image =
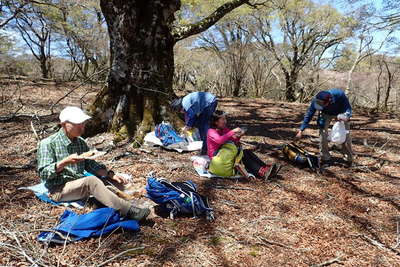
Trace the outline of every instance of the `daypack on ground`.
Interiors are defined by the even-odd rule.
[[[155,127],[155,133],[156,137],[160,139],[164,147],[165,146],[166,147],[177,144],[187,144],[186,140],[177,133],[172,126],[168,123],[161,123]]]
[[[170,213],[170,218],[172,219],[179,214],[189,214],[196,217],[205,215],[208,220],[213,220],[214,218],[213,209],[209,206],[207,198],[199,194],[197,191],[196,185],[191,181],[181,182],[174,182],[170,183],[168,180],[161,178],[155,178],[151,176],[147,178],[146,192],[147,190],[147,197],[152,200]]]
[[[235,164],[240,162],[243,156],[243,152],[237,148],[236,144],[231,143],[227,143],[222,145],[218,151],[216,156],[212,157],[209,167],[209,171],[213,174],[223,177],[229,177],[235,175]]]
[[[288,144],[284,144],[282,148],[282,151],[288,160],[303,166],[306,166],[313,170],[319,170],[320,168],[320,162],[318,157],[306,151],[294,143],[290,143]]]

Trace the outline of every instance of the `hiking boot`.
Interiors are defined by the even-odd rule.
[[[311,142],[316,144],[320,143],[321,139],[321,137],[317,137],[315,138],[311,138],[310,140]]]
[[[348,155],[349,154],[345,154],[343,158],[346,166],[347,167],[349,168],[352,167],[353,163],[353,157]]]
[[[281,169],[282,167],[282,165],[280,164],[276,164],[275,163],[276,167],[273,173],[272,172],[270,177],[276,177]]]
[[[275,175],[277,172],[278,167],[277,164],[276,165],[275,163],[271,165],[266,173],[265,172],[264,179],[267,180]]]
[[[138,221],[142,221],[145,220],[150,213],[150,209],[146,208],[140,208],[133,206],[131,206],[128,212],[127,217],[130,219]]]

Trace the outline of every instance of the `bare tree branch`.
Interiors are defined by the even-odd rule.
[[[218,8],[211,14],[207,17],[196,23],[185,25],[178,26],[173,29],[173,35],[175,42],[179,41],[188,37],[202,32],[206,30],[212,26],[227,14],[238,7],[244,4],[249,3],[250,0],[232,0],[224,4]]]
[[[5,6],[7,6],[11,13],[9,17],[6,18],[2,21],[0,21],[0,29],[7,25],[10,21],[14,19],[17,15],[23,11],[24,6],[26,6],[28,2],[29,1],[25,1],[21,3],[17,4],[16,2],[12,1],[6,1]],[[13,8],[14,6],[14,10]]]

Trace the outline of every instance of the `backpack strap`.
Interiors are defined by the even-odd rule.
[[[287,145],[293,149],[293,150],[297,150],[297,152],[304,153],[304,154],[308,154],[307,152],[295,143],[291,142],[293,143],[291,143]]]
[[[174,204],[176,203],[173,203],[174,205],[173,209],[170,211],[170,219],[171,219],[173,220],[178,212],[178,209],[176,205]]]
[[[191,203],[192,205],[192,209],[194,217],[192,218],[197,218],[194,204],[193,192],[190,192]]]

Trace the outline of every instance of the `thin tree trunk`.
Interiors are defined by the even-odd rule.
[[[388,64],[385,59],[384,64],[387,72],[388,78],[388,80],[387,85],[385,98],[384,103],[384,108],[387,112],[388,108],[388,103],[392,86],[393,78],[393,74],[390,69]]]
[[[285,75],[286,88],[285,97],[287,101],[294,102],[296,99],[295,93],[296,87],[297,77],[297,73],[295,72],[291,72],[289,75],[289,73]]]
[[[348,72],[347,76],[347,85],[345,90],[345,94],[349,96],[352,92],[352,75],[354,71],[360,60],[360,54],[358,54],[352,66]]]
[[[376,112],[378,112],[380,107],[381,90],[381,81],[382,71],[383,73],[381,62],[379,62],[379,66],[380,70],[377,79],[377,84],[376,101],[376,107],[375,105]]]
[[[45,59],[42,59],[40,63],[41,70],[42,74],[42,78],[46,78],[45,79],[49,78],[47,65],[48,65]]]

